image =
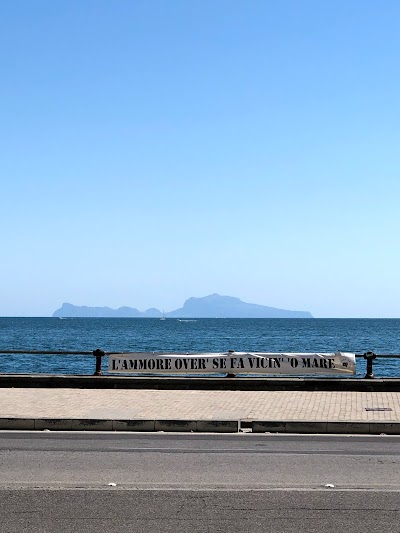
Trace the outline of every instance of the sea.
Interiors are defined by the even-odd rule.
[[[229,350],[239,351],[282,352],[324,352],[347,351],[361,354],[370,351],[380,354],[400,354],[400,319],[184,319],[168,318],[164,320],[147,318],[0,318],[0,350],[53,351],[92,351],[99,348],[107,352],[153,351],[180,352],[225,352]],[[90,355],[0,354],[0,373],[34,374],[39,373],[92,375],[96,359]],[[374,373],[376,377],[400,377],[400,359],[382,359],[374,360]],[[364,359],[357,359],[357,378],[365,375],[366,367]],[[103,370],[107,373],[105,361]]]

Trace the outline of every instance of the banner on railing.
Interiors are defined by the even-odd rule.
[[[108,355],[108,372],[116,373],[181,374],[283,374],[289,375],[320,374],[355,374],[356,370],[355,354],[346,352],[326,353],[271,353],[249,352],[234,352],[230,351],[225,353],[195,353],[191,354],[140,352]]]

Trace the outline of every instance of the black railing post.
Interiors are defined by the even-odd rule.
[[[227,377],[230,378],[235,378],[236,376],[236,375],[231,373],[227,373]],[[232,355],[236,352],[233,350],[228,350],[228,352],[231,356]]]
[[[105,354],[105,352],[104,351],[100,349],[97,349],[93,351],[93,354],[96,358],[96,366],[95,371],[93,375],[96,376],[101,376],[103,375],[102,370],[102,358]]]
[[[373,368],[373,360],[377,357],[375,353],[370,351],[366,352],[363,356],[366,361],[367,361],[367,365],[365,379],[374,379]]]

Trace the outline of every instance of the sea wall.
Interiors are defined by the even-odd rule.
[[[170,390],[232,390],[255,391],[341,391],[400,392],[400,378],[357,379],[353,378],[338,379],[324,378],[276,378],[236,377],[230,378],[214,377],[146,377],[114,376],[88,376],[32,374],[27,375],[17,374],[0,374],[0,388],[75,388],[98,389],[147,389]]]

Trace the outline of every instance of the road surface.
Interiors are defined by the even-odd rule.
[[[400,438],[395,436],[350,436],[262,435],[242,434],[234,435],[82,433],[42,432],[1,432],[0,437],[0,532],[87,532],[96,531],[119,532],[264,532],[320,532],[329,530],[359,532],[400,533]]]

